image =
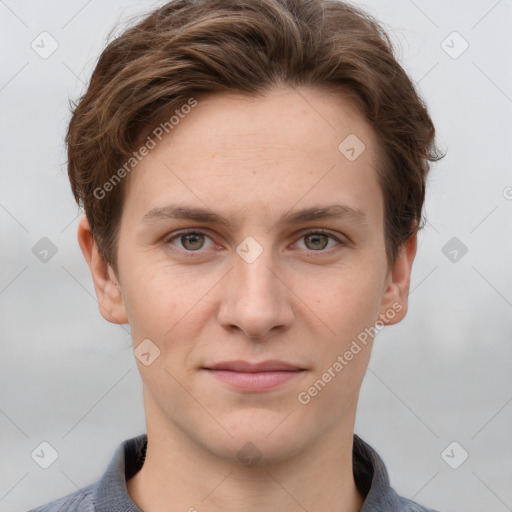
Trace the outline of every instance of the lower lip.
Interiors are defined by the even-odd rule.
[[[241,372],[225,370],[214,370],[208,369],[206,370],[218,379],[231,386],[237,389],[250,392],[271,390],[289,381],[303,373],[301,370],[295,371],[278,371],[256,372]]]

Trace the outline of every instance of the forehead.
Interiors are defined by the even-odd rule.
[[[281,212],[300,201],[302,206],[324,204],[342,201],[354,207],[381,200],[376,177],[376,141],[373,130],[346,96],[319,89],[301,89],[282,87],[256,98],[233,94],[216,94],[197,98],[198,104],[187,115],[182,115],[171,131],[141,160],[129,177],[124,205],[140,219],[150,210],[174,202],[185,202],[227,214],[242,211],[253,206],[262,214],[271,215],[275,207]]]

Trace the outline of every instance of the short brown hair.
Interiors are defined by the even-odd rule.
[[[435,130],[426,107],[406,73],[395,58],[391,40],[382,27],[369,14],[339,0],[173,0],[152,12],[111,42],[103,51],[93,72],[88,88],[74,108],[66,137],[69,178],[76,201],[83,206],[95,240],[103,257],[117,271],[117,242],[124,195],[127,169],[113,183],[112,178],[133,155],[137,142],[150,133],[156,124],[197,95],[232,92],[255,96],[262,95],[274,85],[311,86],[337,91],[351,97],[376,134],[379,148],[378,177],[384,200],[386,253],[389,266],[394,263],[400,245],[422,227],[426,177],[431,163],[442,158],[435,144]]]

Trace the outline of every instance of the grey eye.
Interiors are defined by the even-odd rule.
[[[205,236],[200,233],[188,233],[190,234],[180,235],[179,239],[185,249],[193,251],[198,250],[202,248],[204,244],[204,240]]]
[[[313,234],[308,234],[304,236],[305,244],[309,249],[316,250],[320,249],[321,250],[327,247],[330,236],[325,234],[319,233],[311,233]],[[311,244],[310,246],[307,244]]]

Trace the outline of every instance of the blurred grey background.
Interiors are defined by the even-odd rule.
[[[437,128],[439,145],[448,155],[431,170],[426,206],[428,224],[420,239],[412,278],[409,313],[402,323],[385,329],[378,335],[361,395],[355,431],[380,453],[388,467],[392,486],[402,495],[443,512],[512,511],[512,181],[512,1],[375,0],[358,3],[377,16],[393,36],[401,63],[420,87]],[[1,162],[0,217],[0,511],[23,512],[91,484],[99,478],[118,443],[145,431],[141,383],[132,353],[128,326],[111,325],[100,316],[89,271],[75,237],[80,212],[73,200],[66,173],[63,139],[69,115],[68,99],[76,99],[82,91],[112,27],[165,2],[114,0],[105,3],[98,0],[0,0],[0,120]],[[40,467],[30,455],[45,441],[53,445],[59,457],[47,470]],[[37,250],[45,236],[56,246],[44,258]]]

